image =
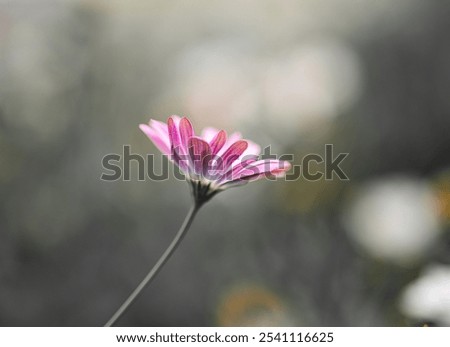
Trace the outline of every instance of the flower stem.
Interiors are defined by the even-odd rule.
[[[109,327],[113,326],[116,322],[127,310],[131,305],[138,297],[142,292],[143,290],[154,278],[176,249],[184,237],[188,230],[196,214],[201,206],[202,204],[194,203],[188,213],[182,225],[174,238],[171,243],[157,262],[154,266],[141,282],[105,325],[105,327]]]

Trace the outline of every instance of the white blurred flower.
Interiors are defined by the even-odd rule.
[[[259,57],[246,40],[228,40],[216,41],[194,47],[181,56],[174,78],[174,86],[179,89],[186,113],[192,115],[200,120],[215,117],[216,121],[227,122],[220,125],[225,128],[234,125],[239,121],[253,119],[261,120],[261,116],[266,116],[266,121],[277,130],[282,130],[289,134],[297,136],[299,130],[305,131],[329,121],[350,107],[359,97],[362,85],[362,68],[356,52],[347,43],[334,39],[323,39],[308,42],[284,54],[280,54],[268,59]]]
[[[405,177],[393,177],[368,184],[359,191],[352,202],[345,219],[351,238],[359,245],[373,256],[405,265],[414,261],[424,254],[435,242],[440,232],[439,219],[435,197],[431,188],[426,182]]]
[[[407,315],[416,319],[431,320],[440,324],[450,326],[450,265],[436,265],[428,266],[419,278],[407,286],[402,295],[400,301],[400,309]]]
[[[361,78],[362,73],[359,58],[353,49],[342,41],[330,40],[318,40],[302,45],[285,56],[281,56],[268,66],[264,86],[264,97],[269,115],[272,115],[277,124],[281,123],[279,118],[287,120],[283,124],[289,124],[290,129],[306,130],[319,122],[328,121],[333,118],[353,104],[359,98],[362,83]]]

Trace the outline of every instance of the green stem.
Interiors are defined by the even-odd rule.
[[[187,215],[182,225],[171,243],[165,251],[158,261],[137,287],[109,320],[105,325],[105,327],[109,327],[113,326],[122,315],[123,315],[142,292],[145,287],[149,285],[149,284],[154,278],[176,249],[186,234],[193,220],[201,205],[196,203],[194,203]]]

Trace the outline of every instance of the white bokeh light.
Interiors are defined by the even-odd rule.
[[[374,257],[392,261],[399,264],[406,265],[419,259],[424,253],[428,251],[436,240],[440,231],[438,214],[435,196],[429,184],[421,180],[405,177],[393,177],[370,183],[358,191],[351,203],[345,219],[351,238],[366,251]]]

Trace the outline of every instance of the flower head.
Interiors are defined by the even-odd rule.
[[[205,202],[218,192],[231,187],[244,184],[250,181],[261,179],[269,175],[280,177],[290,168],[290,164],[285,161],[270,159],[259,159],[260,146],[248,140],[243,140],[241,134],[236,132],[228,136],[225,131],[212,128],[205,128],[199,136],[195,134],[192,124],[186,117],[170,116],[166,124],[153,119],[147,124],[141,124],[140,129],[146,134],[159,150],[177,165],[183,172],[191,184],[196,202]]]

